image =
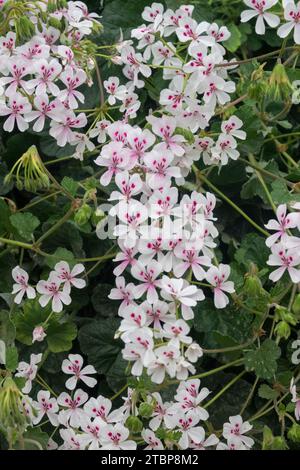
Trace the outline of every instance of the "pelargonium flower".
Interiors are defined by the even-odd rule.
[[[97,383],[96,379],[88,376],[97,373],[94,367],[90,365],[86,366],[82,368],[83,364],[83,359],[81,355],[75,354],[70,354],[67,359],[64,360],[62,364],[62,371],[66,374],[73,376],[67,380],[66,384],[66,388],[70,390],[74,390],[78,381],[81,380],[89,387],[94,387]]]
[[[26,381],[22,391],[25,394],[29,394],[32,388],[32,382],[35,378],[37,373],[38,368],[37,364],[41,363],[42,358],[42,354],[31,354],[30,357],[30,363],[25,363],[27,362],[21,361],[18,365],[17,370],[16,377],[20,377],[25,378]]]
[[[56,273],[52,272],[49,277],[48,281],[40,280],[36,286],[37,292],[41,294],[41,297],[39,298],[39,302],[42,307],[45,307],[51,299],[52,304],[51,304],[53,312],[61,312],[63,309],[63,305],[71,305],[71,298],[69,294],[69,288],[65,286],[61,289],[62,279],[59,278]]]
[[[68,263],[64,261],[60,261],[62,262],[57,263],[54,268],[54,272],[64,285],[64,292],[70,293],[72,286],[82,290],[86,285],[86,281],[81,278],[77,278],[78,275],[82,273],[85,269],[84,265],[80,263],[75,265],[71,270]]]
[[[243,435],[251,430],[253,426],[248,422],[243,422],[242,417],[238,415],[229,417],[229,423],[225,423],[223,426],[223,436],[230,442],[232,441],[238,444],[243,443],[247,448],[251,448],[254,444],[254,440],[250,437]]]
[[[245,5],[251,9],[244,10],[241,14],[241,22],[244,23],[257,16],[255,28],[255,32],[260,35],[265,35],[265,22],[271,27],[276,27],[279,25],[280,21],[279,17],[276,15],[267,11],[271,8],[276,4],[278,0],[244,0]]]
[[[267,262],[268,266],[280,266],[276,270],[271,273],[269,277],[273,282],[277,282],[281,278],[285,272],[287,270],[292,282],[296,283],[300,282],[300,267],[298,270],[296,266],[300,266],[300,254],[298,250],[292,249],[286,250],[284,246],[280,242],[271,247],[272,254],[270,256]]]
[[[227,265],[221,264],[217,267],[213,266],[207,271],[206,277],[207,281],[213,286],[214,296],[214,301],[216,308],[225,308],[229,302],[228,298],[224,292],[232,293],[235,292],[234,285],[232,281],[227,280],[230,274],[230,267]]]
[[[287,0],[284,5],[284,17],[287,22],[279,27],[277,33],[281,38],[286,38],[290,34],[293,29],[294,31],[294,40],[296,44],[300,44],[300,2],[295,4],[294,0]]]
[[[13,284],[13,289],[12,294],[17,294],[14,299],[14,303],[20,304],[25,294],[27,295],[28,299],[33,299],[37,296],[36,295],[35,289],[28,284],[29,277],[27,272],[18,266],[16,266],[12,271],[12,276],[15,282],[14,286]]]

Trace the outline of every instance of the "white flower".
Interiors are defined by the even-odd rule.
[[[145,448],[145,450],[152,450],[150,451],[157,450],[163,450],[164,448],[163,444],[162,444],[161,440],[156,437],[154,432],[148,429],[143,429],[141,435],[144,440],[148,445]]]
[[[42,359],[42,354],[31,354],[30,357],[30,363],[23,362],[23,361],[18,364],[17,370],[16,377],[22,377],[26,379],[25,385],[21,391],[25,394],[31,393],[30,392],[32,388],[32,382],[35,378],[38,370],[38,366],[37,365]]]
[[[231,293],[235,292],[234,287],[234,283],[231,281],[227,281],[230,274],[230,267],[221,263],[218,267],[212,266],[208,271],[206,275],[207,281],[213,286],[214,296],[214,303],[217,308],[225,308],[229,301],[228,297],[223,293],[226,292]]]
[[[58,421],[65,426],[71,425],[71,427],[78,428],[85,416],[85,411],[81,408],[84,403],[88,400],[88,394],[80,389],[75,391],[73,398],[65,392],[61,393],[57,399],[57,403],[64,409],[59,412]]]
[[[39,300],[40,306],[45,307],[52,299],[52,308],[53,312],[61,312],[63,309],[63,304],[70,305],[71,301],[71,298],[68,291],[68,286],[64,286],[62,290],[59,289],[63,281],[58,277],[56,273],[52,272],[49,277],[48,281],[40,280],[38,283],[36,288],[38,293],[42,294]]]
[[[102,430],[101,435],[102,450],[136,450],[137,445],[135,441],[127,440],[130,431],[121,424],[117,424],[115,425],[108,425]]]
[[[67,380],[66,384],[66,388],[70,390],[74,390],[78,381],[81,380],[89,387],[93,387],[97,384],[97,380],[88,376],[88,375],[97,373],[94,367],[90,365],[86,366],[82,368],[83,364],[83,360],[82,356],[75,354],[70,354],[67,359],[64,360],[62,364],[62,371],[66,374],[72,375],[72,377]]]
[[[54,268],[54,272],[64,285],[64,292],[70,293],[72,286],[81,289],[86,286],[86,282],[84,279],[75,277],[83,272],[85,268],[83,264],[76,264],[71,270],[68,263],[64,261],[60,261],[62,262],[57,263]]]
[[[37,402],[34,402],[35,409],[37,410],[37,416],[33,420],[33,424],[38,424],[42,419],[45,414],[53,426],[58,426],[58,418],[57,413],[59,409],[57,402],[55,398],[50,398],[50,391],[38,391],[37,398]]]
[[[277,32],[280,38],[284,38],[288,36],[294,28],[294,40],[296,44],[300,44],[300,2],[297,3],[297,6],[293,0],[288,0],[284,8],[284,17],[288,22],[279,27]]]
[[[278,0],[244,0],[244,3],[251,9],[245,10],[241,13],[241,21],[242,23],[246,22],[255,17],[258,16],[256,21],[255,30],[257,34],[261,35],[265,34],[265,25],[264,20],[271,27],[277,27],[280,22],[279,16],[273,14],[266,11],[271,8],[276,4]]]
[[[236,416],[229,417],[229,423],[225,423],[223,426],[223,436],[228,440],[228,444],[231,442],[235,442],[238,444],[244,444],[247,448],[251,448],[254,444],[254,440],[250,437],[243,435],[251,430],[253,426],[248,422],[243,422],[242,417],[238,415]]]
[[[281,243],[277,243],[271,247],[272,254],[270,256],[267,262],[268,266],[281,266],[271,273],[269,277],[273,282],[277,282],[281,278],[285,272],[287,270],[293,283],[300,283],[300,269],[295,267],[300,265],[300,254],[298,250],[292,249],[286,250]]]
[[[33,299],[37,296],[36,295],[35,289],[28,284],[29,277],[27,272],[22,269],[18,266],[12,270],[12,276],[16,283],[13,285],[13,289],[12,294],[17,294],[14,299],[15,304],[20,304],[23,298],[24,294],[26,294],[29,299]]]

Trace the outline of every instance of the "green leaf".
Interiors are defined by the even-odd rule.
[[[277,370],[277,360],[281,354],[281,350],[274,341],[270,339],[266,339],[259,349],[248,351],[244,356],[244,361],[246,370],[251,371],[255,371],[257,377],[264,379],[271,379],[275,374]]]
[[[17,331],[17,338],[20,342],[29,346],[32,344],[32,336],[34,328],[44,323],[48,318],[51,312],[50,304],[43,308],[39,304],[37,300],[24,302],[23,310],[17,311],[14,317],[14,321]],[[51,352],[56,352],[68,351],[72,346],[72,341],[76,338],[77,332],[76,325],[70,321],[58,321],[62,314],[53,314],[49,320],[46,330],[47,335],[45,339]]]
[[[259,388],[258,393],[259,396],[264,399],[268,400],[272,400],[277,398],[279,394],[279,392],[275,390],[266,384],[262,384]]]
[[[60,261],[67,261],[72,268],[76,263],[73,253],[65,248],[61,247],[55,250],[55,252],[48,257],[46,257],[46,262],[48,266],[52,269],[53,269],[56,264]]]
[[[269,257],[269,250],[265,244],[265,239],[261,236],[254,233],[250,233],[245,236],[242,241],[240,248],[236,252],[234,256],[235,260],[247,270],[248,270],[251,263],[256,264],[260,269],[264,268]]]
[[[76,338],[77,334],[77,328],[74,323],[69,321],[61,324],[55,321],[50,324],[46,331],[47,335],[46,339],[48,344],[49,350],[54,353],[57,353],[70,350],[72,347],[72,341]]]
[[[20,236],[26,240],[31,240],[33,236],[35,230],[40,224],[39,219],[31,213],[28,212],[24,213],[19,212],[10,216],[10,221],[13,226],[17,231]]]
[[[244,342],[253,336],[252,329],[253,316],[247,312],[241,309],[237,310],[231,304],[221,311],[215,308],[213,301],[209,298],[198,304],[198,305],[194,312],[195,313],[194,322],[194,327],[196,331],[206,333],[207,338],[211,338],[212,336],[220,342],[223,336],[224,340],[229,338],[232,346],[232,342],[239,344]]]
[[[108,44],[114,44],[116,40],[120,38],[120,31],[121,29],[126,39],[130,38],[131,30],[141,23],[142,20],[141,15],[145,7],[149,5],[149,0],[139,0],[139,2],[132,2],[132,0],[114,0],[109,3],[107,3],[102,13],[103,17],[102,23],[104,27],[104,31],[101,35],[101,41],[105,42]]]
[[[16,335],[16,331],[15,327],[13,323],[10,319],[10,315],[8,311],[2,310],[0,312],[0,338],[5,342],[6,346],[10,346],[14,342]]]
[[[81,349],[83,353],[87,354],[89,362],[95,367],[98,373],[105,374],[109,376],[117,376],[125,375],[125,370],[127,363],[121,358],[121,351],[123,348],[123,344],[121,340],[114,338],[115,333],[119,326],[119,320],[114,318],[104,320],[100,319],[83,326],[79,332],[79,340]]]
[[[16,347],[10,347],[6,349],[6,367],[9,371],[13,371],[12,372],[16,370],[18,363],[18,351]]]
[[[41,450],[40,447],[44,450],[46,450],[49,439],[49,436],[39,428],[35,427],[36,428],[31,428],[27,429],[23,436],[23,438],[25,442],[25,446],[26,450]]]
[[[224,47],[231,52],[235,52],[240,46],[241,45],[242,35],[240,31],[239,27],[232,23],[228,25],[227,26],[231,34],[231,36],[228,40],[224,41]]]
[[[69,177],[65,176],[62,181],[61,183],[62,187],[68,191],[72,196],[75,196],[78,188],[79,186],[77,182],[73,179]]]
[[[290,193],[286,185],[283,181],[277,180],[272,183],[272,187],[271,194],[273,200],[276,205],[287,203],[289,203],[292,201],[300,201],[300,194],[294,194],[296,193],[290,194]]]

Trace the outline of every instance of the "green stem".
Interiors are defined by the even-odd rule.
[[[74,207],[72,206],[64,216],[55,224],[47,231],[37,240],[36,245],[39,245],[46,239],[51,235],[62,225],[67,221],[68,221],[74,212]]]
[[[217,399],[218,399],[230,388],[244,375],[246,374],[246,371],[243,371],[235,377],[221,390],[205,405],[204,406],[205,409],[212,405]]]
[[[128,387],[127,383],[126,385],[125,385],[114,395],[109,399],[112,401],[114,400],[123,393]]]
[[[257,385],[259,381],[259,380],[258,376],[255,380],[255,381],[245,402],[241,409],[240,413],[238,414],[243,415],[247,407],[251,401]]]
[[[276,215],[276,211],[277,209],[273,201],[272,197],[264,180],[260,172],[256,170],[255,172],[258,179],[262,187],[263,188],[268,200],[269,200],[271,206],[275,213]],[[252,164],[256,164],[256,161],[254,155],[250,153],[249,156],[249,160]]]
[[[283,177],[279,175],[277,175],[269,171],[262,168],[256,163],[255,164],[247,160],[240,157],[239,160],[245,163],[249,166],[263,174],[275,180],[279,180],[284,182],[286,184],[292,189],[294,186],[294,184]]]
[[[243,363],[243,359],[239,359],[234,361],[233,361],[224,365],[206,372],[198,374],[194,376],[189,377],[189,380],[194,379],[198,379],[210,376],[210,375],[214,375],[214,374],[224,370],[230,367],[239,366]],[[169,384],[176,384],[180,382],[180,380],[176,380],[174,381],[170,381]]]

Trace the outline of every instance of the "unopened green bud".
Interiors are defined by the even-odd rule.
[[[284,450],[288,449],[288,447],[284,438],[279,436],[273,436],[272,430],[267,426],[264,426],[263,433],[263,439],[262,450]]]
[[[288,438],[292,441],[296,443],[299,443],[300,441],[300,425],[296,423],[295,422],[289,430],[288,433]]]
[[[260,280],[256,275],[246,274],[245,279],[243,290],[246,295],[253,298],[259,297],[262,294],[263,290],[262,285]]]
[[[127,419],[125,424],[128,429],[134,434],[139,433],[141,432],[143,428],[143,424],[141,420],[138,417],[134,416],[129,416]]]
[[[291,333],[291,329],[288,323],[284,321],[280,321],[277,325],[275,329],[275,333],[278,338],[281,338],[288,339]]]
[[[60,20],[56,19],[58,18],[50,17],[48,21],[49,25],[50,26],[58,30],[61,30],[61,24]]]
[[[83,225],[86,223],[87,223],[91,216],[93,211],[91,207],[87,204],[83,204],[78,210],[75,214],[74,219],[75,223],[79,225]]]
[[[139,415],[142,417],[146,418],[150,418],[153,412],[154,408],[152,404],[146,403],[141,403],[139,407]]]
[[[277,100],[285,100],[291,93],[292,86],[291,85],[284,66],[282,63],[278,62],[275,66],[270,77],[269,82],[269,87],[268,92],[270,96]]]

